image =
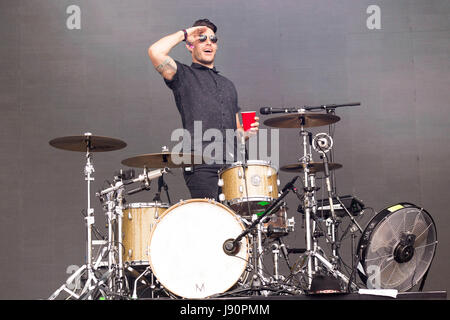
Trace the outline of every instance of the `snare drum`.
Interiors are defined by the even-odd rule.
[[[149,264],[149,244],[151,231],[153,228],[156,220],[168,209],[169,205],[161,202],[151,202],[149,203],[131,203],[124,206],[122,223],[123,237],[123,243],[124,251],[123,260],[133,265],[143,265],[145,266]]]
[[[248,248],[248,240],[244,237],[241,241],[239,251],[236,255],[227,255],[223,249],[224,242],[231,238],[235,238],[242,233],[244,227],[237,215],[227,207],[212,200],[204,199],[193,199],[182,201],[171,207],[160,217],[152,231],[150,239],[150,265],[155,276],[164,287],[175,295],[185,298],[204,298],[214,294],[225,292],[235,285],[244,276],[249,257]]]
[[[274,199],[278,197],[278,189],[279,183],[277,171],[269,162],[258,160],[248,160],[244,178],[244,172],[242,163],[236,163],[225,169],[219,170],[219,186],[222,187],[222,192],[219,197],[220,201],[227,203],[239,215],[247,216],[259,212],[264,211],[265,207]],[[250,214],[248,211],[248,202],[250,202]]]

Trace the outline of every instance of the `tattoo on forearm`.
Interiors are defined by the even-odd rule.
[[[172,59],[168,58],[166,60],[159,65],[155,67],[156,70],[160,73],[161,73],[167,69],[171,69],[174,70],[176,69],[170,64],[171,60]]]

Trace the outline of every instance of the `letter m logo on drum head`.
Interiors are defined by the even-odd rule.
[[[198,285],[196,282],[195,287],[196,292],[204,292],[205,290],[205,285],[203,282],[199,287],[199,283]]]

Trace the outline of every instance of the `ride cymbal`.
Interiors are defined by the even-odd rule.
[[[200,164],[205,163],[206,159],[200,155],[192,154],[180,154],[168,152],[163,152],[161,153],[145,154],[125,159],[121,163],[126,166],[140,168],[160,168],[164,167],[173,168],[179,168],[189,166],[196,164]]]
[[[340,120],[340,117],[335,115],[319,113],[294,113],[271,118],[264,121],[264,124],[270,127],[283,128],[306,128],[322,126],[332,124]]]
[[[117,139],[106,137],[89,135],[72,136],[68,136],[64,137],[56,138],[48,142],[50,145],[56,148],[65,150],[69,151],[86,152],[86,151],[93,152],[105,152],[118,150],[126,147],[128,145],[123,141]]]
[[[286,165],[280,168],[281,171],[288,172],[303,172],[304,170],[305,165],[301,163],[297,163],[299,164],[292,164]],[[308,164],[308,167],[311,173],[324,172],[325,168],[323,162],[312,162]],[[328,164],[329,170],[336,170],[343,167],[341,166],[343,165],[336,163],[330,163]]]

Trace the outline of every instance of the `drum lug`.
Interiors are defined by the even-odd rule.
[[[240,184],[239,189],[240,193],[243,193],[243,186],[241,185]]]
[[[268,192],[271,193],[273,192],[273,188],[270,184],[270,186],[268,186]]]
[[[219,196],[219,200],[222,202],[225,201],[225,196],[222,192]]]
[[[295,231],[295,221],[294,217],[292,217],[287,220],[287,228],[289,232],[291,232]]]
[[[218,186],[221,187],[224,185],[223,179],[219,179],[218,182]]]
[[[243,172],[240,171],[242,170],[238,170],[238,177],[241,178],[243,177]]]
[[[128,214],[128,219],[131,220],[132,220],[132,215],[130,211]]]
[[[132,253],[133,253],[132,249],[129,249],[128,252],[129,259],[130,258],[132,257]]]

